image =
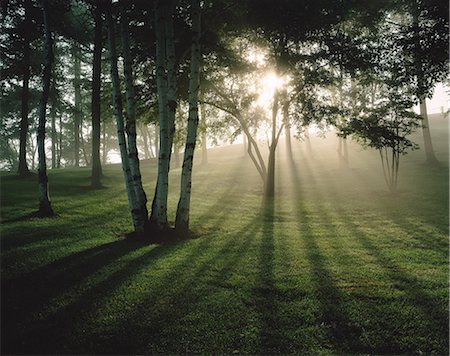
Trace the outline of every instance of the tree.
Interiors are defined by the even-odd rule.
[[[160,230],[166,229],[168,226],[167,213],[168,183],[168,176],[170,168],[170,160],[172,148],[175,117],[175,113],[177,105],[176,94],[176,69],[174,39],[173,24],[173,18],[174,4],[171,0],[166,2],[159,0],[155,2],[155,24],[156,46],[156,77],[158,97],[158,111],[160,132],[159,137],[160,145],[159,149],[157,182],[155,194],[152,205],[152,210],[150,218],[150,224]]]
[[[125,127],[123,115],[123,108],[120,85],[120,81],[117,63],[117,54],[115,38],[115,29],[111,3],[107,8],[106,13],[108,28],[109,47],[112,85],[114,109],[119,147],[125,183],[134,229],[136,233],[140,234],[144,233],[147,217],[142,215],[142,211],[140,208],[139,201],[134,188],[134,183],[132,173],[130,168],[129,153],[127,148],[127,144],[125,136]]]
[[[102,4],[101,0],[96,0],[94,6],[94,46],[92,80],[92,96],[91,105],[92,127],[92,167],[91,186],[97,188],[101,187],[101,182],[102,170],[100,156],[101,112],[101,65],[102,43]]]
[[[126,107],[127,119],[126,128],[128,143],[128,155],[130,167],[130,171],[133,180],[133,184],[141,216],[147,220],[148,211],[146,206],[147,200],[142,184],[138,154],[136,136],[137,136],[136,129],[135,100],[132,67],[132,61],[130,52],[128,18],[126,8],[123,1],[120,1],[121,15],[121,29],[122,45],[124,61],[124,72],[126,91],[126,97],[127,109]]]
[[[37,136],[38,155],[39,165],[38,171],[39,193],[39,208],[38,215],[41,217],[53,216],[54,214],[50,201],[48,191],[48,180],[46,164],[45,151],[46,109],[50,91],[53,56],[53,42],[49,19],[49,5],[48,0],[43,0],[43,12],[45,36],[46,54],[43,77],[43,90],[39,108],[39,124]]]
[[[197,131],[199,119],[199,104],[198,102],[200,70],[200,56],[201,58],[200,45],[201,26],[200,23],[200,0],[195,0],[191,3],[192,23],[192,39],[191,60],[189,90],[189,111],[187,132],[181,178],[181,184],[180,197],[177,210],[175,226],[178,233],[186,236],[189,228],[189,219],[192,177],[192,171],[195,147],[197,138]]]
[[[405,92],[399,92],[398,88],[389,88],[385,86],[380,92],[372,94],[378,96],[375,101],[375,105],[361,109],[359,117],[352,118],[348,123],[343,125],[340,135],[345,137],[351,134],[360,142],[365,146],[377,149],[380,155],[384,179],[389,189],[393,193],[397,191],[400,156],[406,154],[408,150],[417,148],[417,145],[407,138],[420,124],[420,117],[411,110],[412,102],[408,97]]]
[[[19,163],[18,172],[20,176],[26,176],[29,172],[26,159],[26,143],[28,132],[28,125],[29,127],[28,118],[29,110],[28,106],[29,100],[29,91],[30,69],[30,44],[31,24],[31,16],[30,12],[31,0],[26,0],[24,4],[25,10],[23,40],[23,76],[22,95],[21,112],[20,135],[20,140]]]

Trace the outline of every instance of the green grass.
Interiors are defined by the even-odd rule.
[[[279,152],[277,174],[277,199],[261,211],[261,183],[249,159],[242,158],[242,146],[213,149],[208,166],[195,166],[191,221],[194,239],[171,245],[151,245],[125,240],[121,237],[132,229],[120,167],[112,165],[105,168],[107,190],[89,190],[89,169],[49,171],[52,204],[59,216],[53,219],[20,219],[37,208],[37,179],[19,180],[12,174],[3,174],[1,183],[2,251],[2,354],[143,354],[156,353],[169,354],[192,353],[217,354],[245,353],[258,354],[290,353],[305,354],[448,354],[448,166],[429,168],[423,163],[424,154],[421,150],[402,158],[398,195],[392,196],[387,192],[376,154],[350,144],[350,170],[338,170],[336,143],[331,135],[325,140],[313,138],[313,156],[308,158],[303,143],[295,145],[293,165]],[[443,163],[448,161],[445,121],[434,132],[437,156]],[[145,189],[152,199],[155,174],[155,164],[143,163]],[[170,217],[174,217],[178,194],[179,168],[171,176]]]

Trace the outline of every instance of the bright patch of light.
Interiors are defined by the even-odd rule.
[[[259,83],[259,96],[257,101],[258,105],[262,107],[266,107],[270,106],[273,100],[273,96],[276,89],[281,89],[285,84],[285,79],[279,77],[273,72],[267,72],[261,79]]]

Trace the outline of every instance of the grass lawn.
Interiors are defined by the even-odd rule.
[[[258,354],[290,353],[305,354],[448,354],[448,154],[447,121],[433,121],[436,154],[443,163],[441,167],[430,168],[424,164],[424,151],[417,151],[401,159],[399,193],[393,196],[386,189],[377,154],[350,143],[350,170],[338,169],[335,140],[331,134],[326,139],[312,138],[313,155],[308,155],[304,143],[296,143],[293,163],[284,157],[282,141],[277,163],[277,197],[270,209],[261,210],[261,185],[256,170],[239,145],[211,150],[208,165],[195,167],[191,221],[194,239],[171,245],[151,245],[125,240],[121,237],[132,229],[120,167],[114,164],[105,168],[107,190],[89,190],[89,169],[49,171],[51,200],[58,217],[53,219],[20,219],[37,208],[37,179],[18,180],[13,174],[1,174],[1,256],[2,354],[169,354],[192,353],[217,354],[245,353]],[[144,162],[142,166],[146,190],[151,200],[155,183],[155,163]],[[174,169],[171,176],[170,215],[173,219],[177,201],[180,169]]]

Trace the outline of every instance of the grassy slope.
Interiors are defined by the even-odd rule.
[[[302,144],[296,146],[292,165],[279,154],[277,180],[277,199],[273,208],[261,213],[260,184],[255,170],[248,159],[242,159],[242,146],[216,149],[206,167],[196,166],[193,193],[191,224],[198,238],[170,246],[144,245],[123,240],[119,236],[131,229],[121,173],[118,165],[105,168],[107,189],[93,192],[87,188],[89,171],[85,169],[52,171],[50,177],[52,201],[59,218],[23,221],[18,219],[35,209],[37,192],[35,180],[19,181],[12,175],[3,175],[1,189],[2,237],[2,353],[209,353],[294,353],[309,354],[349,353],[448,353],[448,167],[429,168],[423,164],[423,151],[414,152],[401,162],[400,195],[390,196],[384,187],[377,155],[352,144],[350,148],[350,171],[337,170],[336,145],[330,134],[327,140],[313,139],[314,156],[308,157]],[[444,162],[448,161],[446,121],[433,121],[436,155]],[[151,196],[154,186],[155,166],[143,163],[147,193]],[[173,172],[169,214],[173,216],[176,205],[179,169]]]

